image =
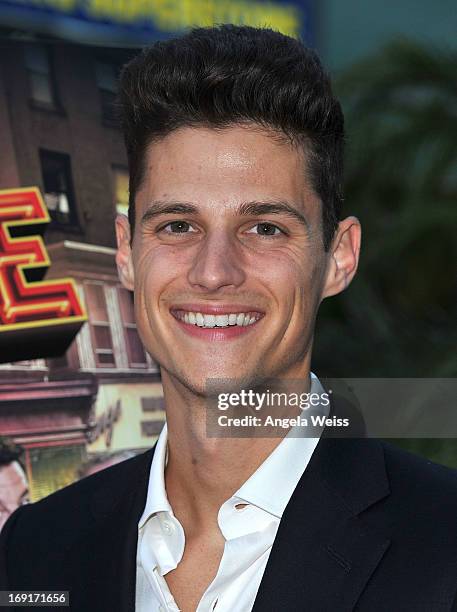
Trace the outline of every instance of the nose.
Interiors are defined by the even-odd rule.
[[[242,256],[239,250],[240,246],[236,242],[234,238],[230,236],[226,230],[220,230],[208,233],[202,245],[196,254],[188,273],[188,281],[194,287],[213,292],[229,286],[237,287],[245,281],[246,276],[242,260]]]

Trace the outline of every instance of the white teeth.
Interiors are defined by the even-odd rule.
[[[220,315],[205,314],[197,312],[185,312],[180,315],[181,320],[188,324],[192,324],[201,327],[209,328],[220,327],[226,327],[235,325],[242,326],[247,326],[253,324],[257,320],[256,316],[251,316],[247,313],[236,313]]]
[[[216,315],[215,319],[216,325],[216,326],[223,327],[228,326],[229,322],[229,316],[227,315]]]
[[[210,315],[204,314],[204,326],[207,327],[211,327],[209,328],[215,327],[216,323],[216,319],[215,315]]]

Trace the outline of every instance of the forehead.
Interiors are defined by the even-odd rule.
[[[310,190],[306,177],[304,157],[302,150],[278,138],[274,133],[252,126],[232,126],[221,130],[206,128],[181,128],[173,132],[163,139],[150,145],[145,158],[145,176],[140,191],[147,193],[148,197],[182,197],[187,195],[179,193],[183,188],[191,192],[204,188],[206,193],[210,187],[212,192],[224,192],[243,188],[243,196],[250,196],[246,191],[253,190],[253,197],[258,197],[260,190],[267,197],[289,197],[294,200]]]

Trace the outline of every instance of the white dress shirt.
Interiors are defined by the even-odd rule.
[[[223,555],[216,575],[205,591],[195,612],[249,612],[252,608],[284,510],[317,445],[319,437],[299,437],[294,426],[273,451],[232,497],[221,505],[218,515],[218,525],[225,539]],[[177,567],[183,556],[185,545],[185,534],[181,524],[174,515],[166,494],[164,472],[167,460],[167,426],[166,423],[159,437],[151,465],[146,504],[138,526],[136,601],[135,612],[180,612],[163,576]],[[315,375],[311,373],[311,393],[324,393],[323,388]],[[248,504],[241,509],[236,508],[236,504]]]

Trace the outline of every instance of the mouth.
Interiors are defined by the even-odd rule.
[[[223,340],[236,337],[249,331],[264,317],[265,312],[250,306],[230,305],[213,305],[215,306],[191,304],[170,308],[170,312],[174,318],[179,322],[182,329],[192,335],[212,340]]]

